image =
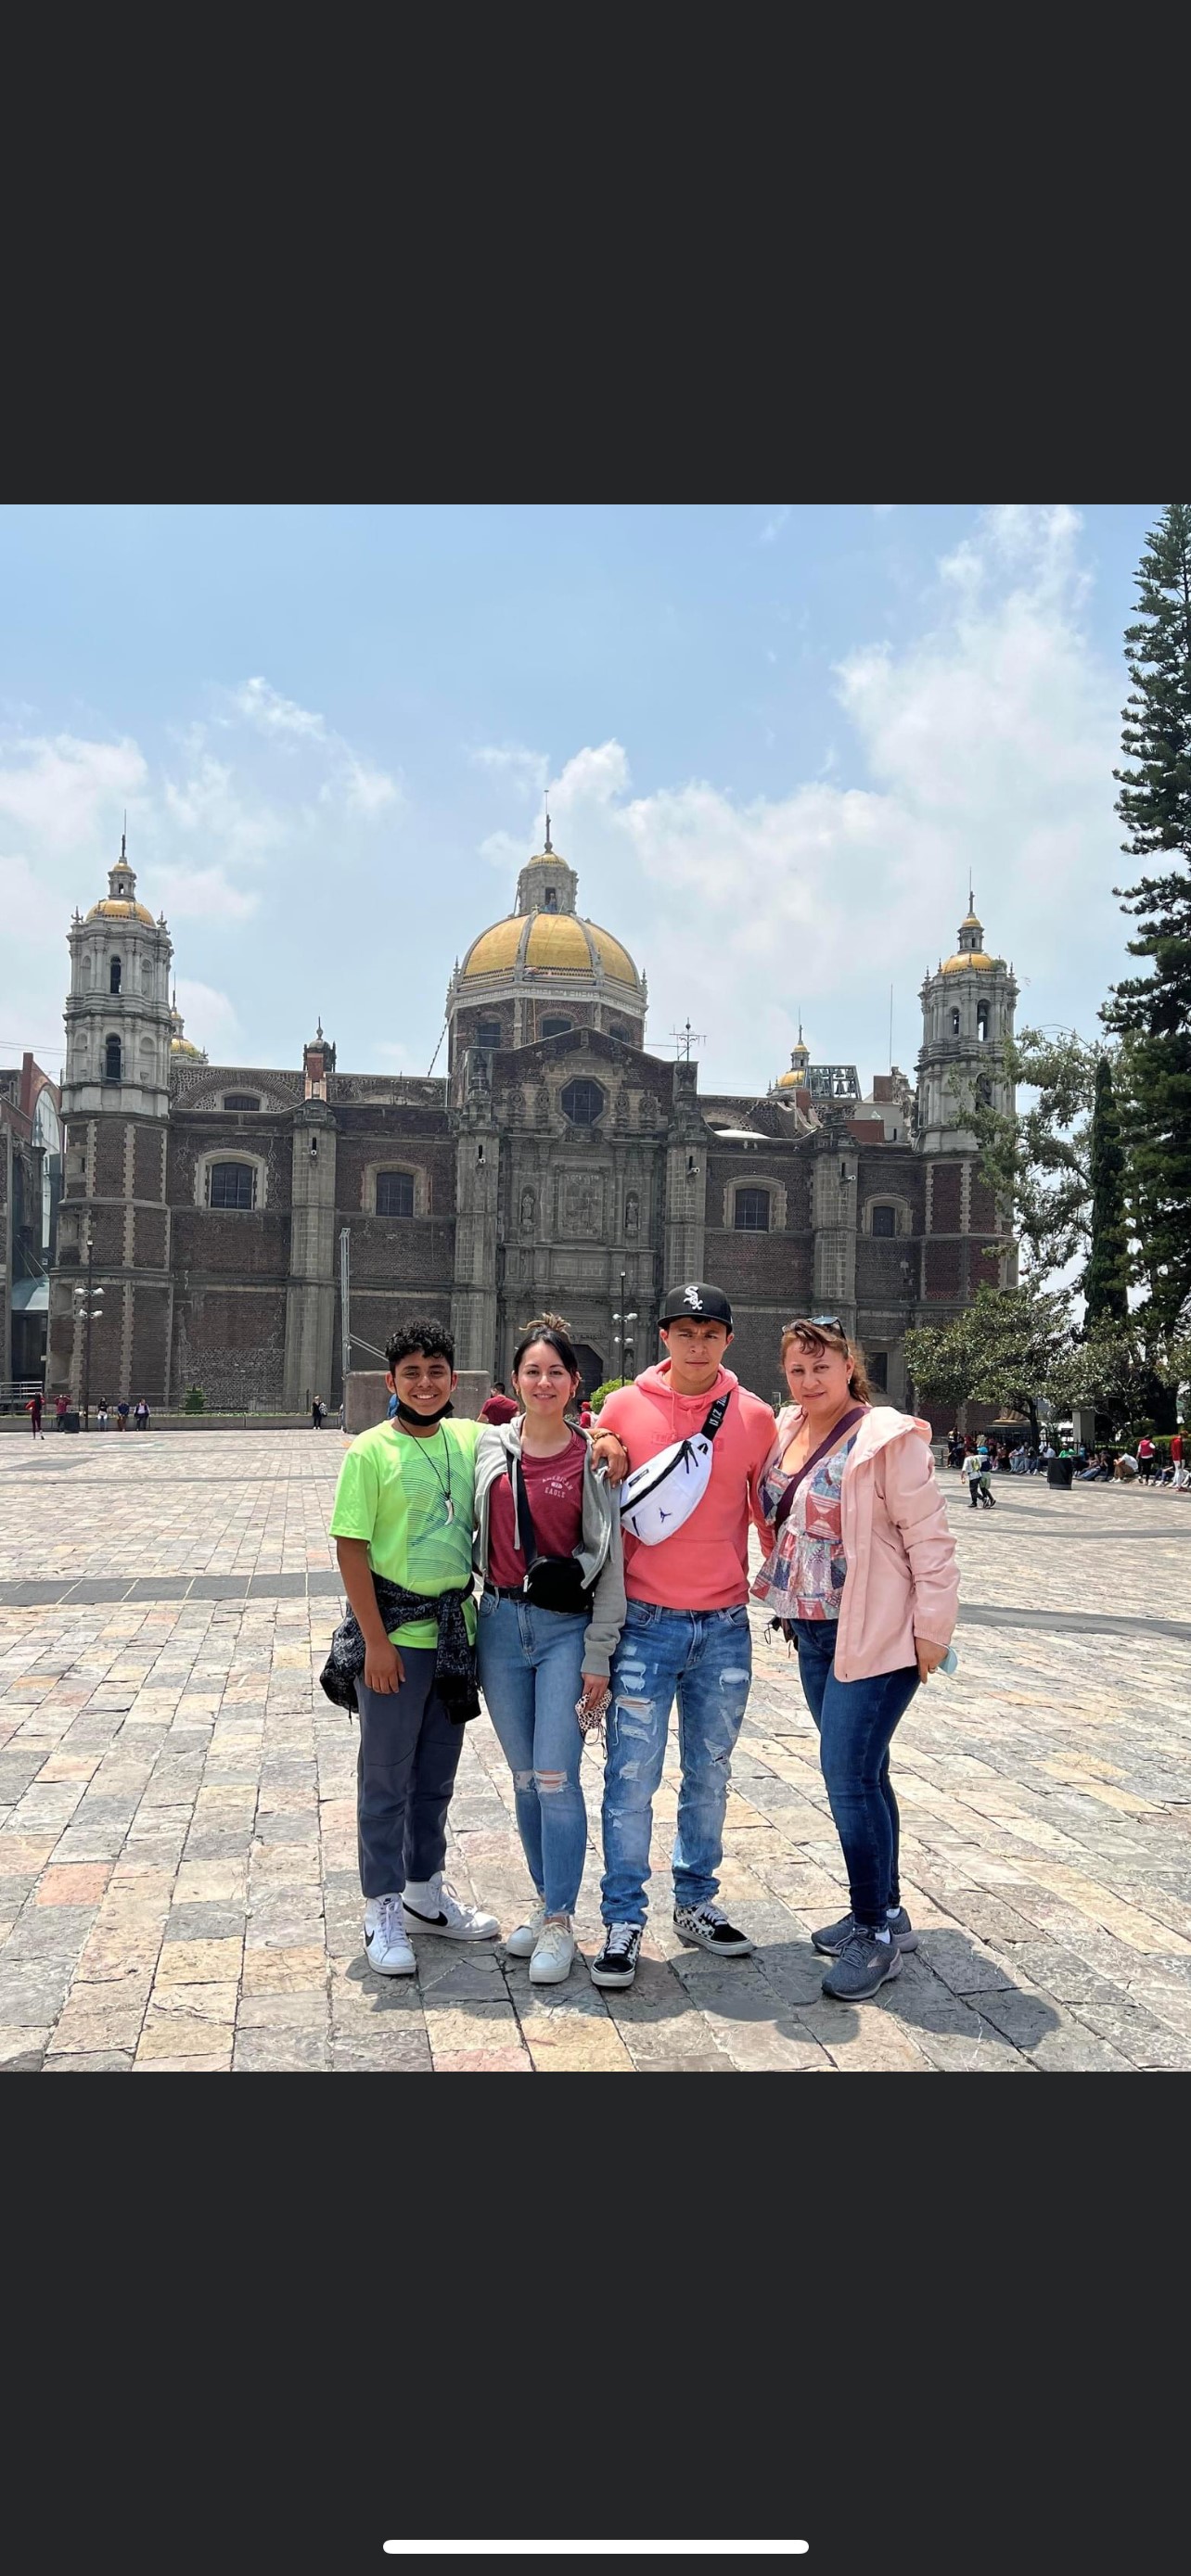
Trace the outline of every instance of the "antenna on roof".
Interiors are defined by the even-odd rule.
[[[670,1036],[676,1042],[677,1058],[690,1062],[692,1049],[695,1045],[706,1042],[706,1033],[694,1032],[688,1016],[683,1029],[671,1029]]]

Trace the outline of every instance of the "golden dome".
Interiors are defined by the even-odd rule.
[[[516,918],[509,918],[491,927],[474,942],[465,959],[462,972],[466,978],[511,969],[516,960],[524,923]]]
[[[147,908],[135,900],[109,897],[96,902],[89,911],[85,919],[90,920],[99,917],[115,918],[125,920],[134,919],[151,927],[155,927],[153,916]]]
[[[622,944],[607,931],[574,912],[539,910],[526,915],[513,915],[487,929],[471,944],[460,971],[461,982],[499,974],[510,974],[518,964],[532,973],[583,976],[594,980],[597,965],[610,979],[638,990],[641,981],[632,958]]]
[[[777,1079],[776,1088],[798,1087],[802,1078],[800,1072],[792,1067]]]
[[[942,973],[949,974],[971,968],[979,970],[991,970],[996,962],[983,951],[961,951],[944,962],[941,969]]]
[[[170,1042],[171,1056],[180,1056],[207,1061],[205,1051],[183,1036],[174,1036]]]

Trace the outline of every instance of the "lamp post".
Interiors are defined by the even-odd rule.
[[[638,1318],[636,1310],[626,1310],[626,1289],[627,1273],[622,1270],[620,1277],[621,1308],[613,1311],[612,1321],[614,1328],[613,1340],[620,1357],[619,1374],[626,1377],[630,1374],[628,1362],[634,1348],[631,1327],[635,1326]]]
[[[75,1317],[84,1321],[83,1389],[83,1430],[89,1430],[89,1395],[92,1325],[102,1314],[103,1289],[93,1289],[93,1264],[94,1250],[93,1239],[89,1233],[86,1245],[87,1277],[85,1290],[75,1290]]]

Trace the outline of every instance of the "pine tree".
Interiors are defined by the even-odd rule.
[[[1128,1229],[1125,1202],[1125,1156],[1109,1058],[1103,1055],[1097,1063],[1090,1135],[1089,1165],[1091,1186],[1091,1248],[1082,1283],[1086,1304],[1086,1323],[1089,1330],[1107,1321],[1123,1321],[1128,1311],[1127,1289],[1129,1270]]]
[[[1150,972],[1119,983],[1104,1010],[1105,1023],[1122,1038],[1126,1094],[1125,1138],[1131,1160],[1131,1193],[1141,1264],[1157,1316],[1172,1326],[1191,1297],[1191,843],[1191,504],[1171,504],[1149,536],[1138,574],[1140,618],[1125,633],[1126,660],[1133,686],[1123,717],[1123,748],[1133,765],[1114,772],[1120,788],[1117,810],[1129,836],[1123,847],[1136,858],[1169,857],[1174,863],[1165,874],[1141,876],[1134,887],[1114,890],[1139,924],[1139,936],[1128,943],[1131,956],[1151,960]]]

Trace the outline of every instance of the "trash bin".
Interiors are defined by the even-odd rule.
[[[1071,1486],[1076,1462],[1073,1457],[1057,1457],[1048,1463],[1047,1474],[1048,1486],[1069,1490]]]
[[[62,1418],[62,1430],[68,1433],[80,1433],[80,1415],[78,1410],[69,1409]]]

